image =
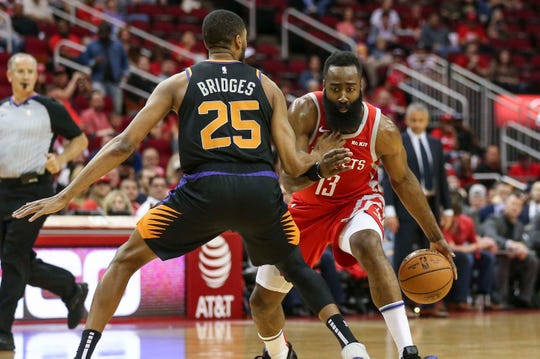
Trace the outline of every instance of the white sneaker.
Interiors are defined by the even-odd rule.
[[[341,353],[342,359],[370,359],[370,357],[366,350],[365,346],[363,344],[356,342],[347,345],[343,348]]]

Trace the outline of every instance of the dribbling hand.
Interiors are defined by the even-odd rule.
[[[435,250],[439,252],[445,256],[450,262],[451,263],[454,275],[454,280],[457,280],[458,276],[457,272],[457,268],[454,262],[453,257],[455,257],[455,255],[452,249],[448,244],[444,238],[441,238],[441,239],[435,242],[431,242],[430,245],[430,249]]]

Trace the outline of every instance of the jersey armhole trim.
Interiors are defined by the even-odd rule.
[[[191,67],[189,67],[185,69],[185,71],[188,81],[189,82],[191,78],[192,74],[192,72]]]
[[[379,127],[381,120],[381,116],[382,114],[380,109],[376,107],[376,112],[374,120],[372,129],[371,138],[370,148],[373,162],[377,161],[378,159],[376,152],[376,143],[378,132]]]
[[[309,98],[313,101],[315,106],[317,110],[317,118],[316,125],[312,134],[309,140],[309,145],[311,146],[314,142],[317,135],[317,131],[320,125],[321,121],[321,110],[319,106],[319,102],[317,97],[316,96],[313,92],[311,92],[307,94]]]

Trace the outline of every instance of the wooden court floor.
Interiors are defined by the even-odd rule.
[[[102,359],[207,358],[240,359],[253,358],[261,352],[262,345],[258,338],[252,322],[248,320],[228,321],[197,321],[178,320],[174,321],[147,322],[130,324],[112,324],[108,326],[93,357]],[[540,311],[523,311],[486,314],[472,314],[456,315],[447,319],[415,319],[410,322],[414,340],[423,356],[433,355],[441,359],[458,359],[535,358],[540,358]],[[74,331],[68,331],[64,324],[17,324],[14,328],[15,343],[17,348],[15,352],[0,352],[0,359],[36,359],[73,358],[74,351],[78,344],[81,327]],[[339,347],[333,336],[322,324],[313,319],[289,319],[286,328],[287,337],[293,344],[300,359],[340,359]],[[348,323],[354,332],[366,345],[372,359],[397,359],[397,354],[381,316],[368,316],[348,317]]]

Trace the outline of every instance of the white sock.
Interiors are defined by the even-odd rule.
[[[262,337],[259,333],[259,338],[263,341],[270,357],[273,359],[286,359],[289,349],[286,339],[284,335],[283,330],[280,330],[280,332],[274,336],[270,337]]]
[[[404,303],[402,300],[397,302],[388,304],[380,308],[379,309],[393,338],[397,348],[399,357],[402,355],[404,347],[414,345],[413,343],[407,316],[406,315]]]

